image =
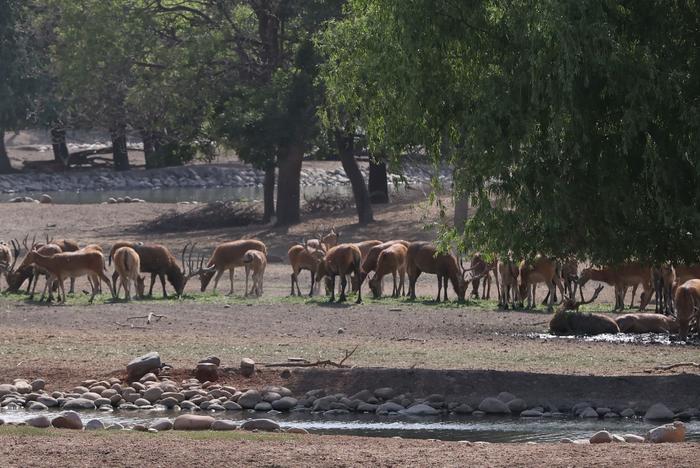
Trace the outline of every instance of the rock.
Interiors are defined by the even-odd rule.
[[[0,398],[1,398],[11,393],[15,393],[17,390],[15,386],[10,384],[0,384]]]
[[[630,408],[625,408],[619,415],[625,418],[631,418],[635,416],[635,412],[634,410]]]
[[[149,372],[160,369],[161,363],[160,355],[156,352],[151,352],[133,359],[127,366],[127,379],[130,381],[138,380]]]
[[[159,401],[159,403],[169,409],[171,409],[177,405],[179,403],[177,399],[173,397],[168,397]]]
[[[626,442],[624,438],[621,436],[617,434],[612,434],[612,441],[616,443],[622,443]]]
[[[47,428],[51,426],[51,422],[47,416],[41,415],[42,416],[37,416],[30,418],[25,421],[29,426],[39,428]]]
[[[163,394],[163,390],[161,388],[157,387],[152,387],[147,390],[143,393],[143,398],[152,404],[159,400]]]
[[[598,418],[599,416],[597,412],[596,412],[593,408],[589,407],[585,409],[579,414],[579,418]]]
[[[242,406],[237,403],[233,401],[227,401],[222,405],[225,410],[231,411],[235,411],[242,410]]]
[[[607,431],[603,430],[596,433],[592,436],[590,437],[589,442],[592,444],[604,443],[608,443],[612,442],[612,438],[611,434]]]
[[[159,431],[165,431],[173,429],[173,422],[167,418],[164,418],[156,420],[150,424],[149,428],[153,428]]]
[[[244,393],[238,398],[237,403],[242,407],[247,409],[251,409],[255,407],[255,405],[261,401],[261,397],[260,392],[254,389],[250,389]]]
[[[605,407],[599,407],[597,408],[596,409],[596,413],[597,412],[599,416],[603,416],[607,413],[611,412],[613,411],[609,408]]]
[[[50,204],[53,202],[52,197],[47,194],[42,194],[39,199],[39,202],[43,204]]]
[[[417,404],[404,410],[400,410],[400,414],[415,416],[431,416],[441,414],[438,410],[428,405],[424,404]]]
[[[253,359],[247,358],[243,358],[240,363],[240,368],[241,374],[245,377],[250,377],[254,374],[255,370],[255,363]]]
[[[346,409],[333,409],[323,412],[323,415],[329,417],[327,416],[332,416],[345,415],[350,413],[350,411]]]
[[[312,408],[313,411],[326,411],[331,409],[331,404],[336,402],[336,398],[333,396],[327,396],[316,399],[313,403]]]
[[[45,405],[39,402],[34,401],[36,402],[29,402],[26,407],[28,410],[37,411],[44,411],[48,409],[49,408]]]
[[[377,411],[378,405],[369,403],[362,402],[356,407],[356,411],[359,412],[365,412],[374,413]]]
[[[389,387],[382,387],[384,388],[379,388],[374,391],[374,394],[376,398],[381,398],[379,399],[387,400],[393,397],[396,393],[393,388]]]
[[[472,407],[466,403],[462,403],[457,406],[452,411],[456,414],[470,414],[474,411]]]
[[[376,414],[386,414],[394,412],[397,413],[405,409],[404,407],[396,403],[392,402],[387,402],[378,406],[376,410]]]
[[[276,422],[269,419],[251,419],[243,423],[240,427],[241,429],[250,431],[254,430],[263,431],[276,431],[280,429],[280,425]]]
[[[611,411],[604,414],[604,419],[615,419],[620,418],[620,415],[616,413]]]
[[[123,430],[124,428],[124,426],[122,424],[118,423],[114,423],[112,424],[105,429],[110,430]]]
[[[81,395],[81,398],[87,399],[93,401],[93,402],[101,397],[98,393],[90,392],[86,392]]]
[[[506,404],[515,399],[516,399],[515,395],[512,394],[508,392],[502,392],[498,394],[497,398],[501,401]]]
[[[351,400],[360,400],[366,403],[369,399],[374,397],[373,393],[366,389],[355,394],[350,397]]]
[[[563,438],[558,442],[568,444],[573,444],[574,442],[575,441],[569,438]]]
[[[218,431],[232,431],[237,429],[237,425],[235,421],[231,420],[215,420],[211,426],[211,430]]]
[[[174,430],[208,430],[215,420],[213,417],[209,416],[187,414],[179,416],[174,420],[173,427]]]
[[[199,380],[203,382],[209,381],[213,382],[218,380],[218,366],[215,364],[206,362],[197,364],[195,371],[195,377]]]
[[[74,398],[76,399],[69,400],[65,402],[62,408],[65,410],[92,410],[97,409],[93,401],[88,399],[82,398]]]
[[[630,443],[642,443],[645,441],[644,437],[634,434],[625,434],[622,436],[625,442]]]
[[[57,417],[52,420],[51,423],[53,427],[61,429],[66,429],[83,430],[83,424],[79,416],[76,412],[68,411]]]
[[[653,443],[682,442],[685,440],[686,431],[686,427],[684,423],[676,420],[675,422],[654,428],[647,433],[645,439]]]
[[[39,391],[44,389],[45,387],[45,380],[40,378],[38,378],[31,382],[31,386],[33,391]]]
[[[208,406],[207,410],[210,411],[224,411],[227,409],[221,405],[217,403],[213,403]],[[256,411],[264,411],[266,410],[262,410],[256,409]],[[259,403],[256,407],[257,409],[258,405],[260,405],[263,403]]]
[[[263,396],[263,401],[265,401],[271,403],[281,398],[280,394],[276,392],[266,392]]]
[[[520,412],[520,417],[526,418],[541,417],[543,416],[543,412],[535,410],[527,410]]]
[[[43,395],[37,398],[37,402],[41,403],[48,407],[54,407],[59,406],[59,404],[58,400],[49,396]]]
[[[579,402],[573,406],[571,410],[574,415],[577,416],[584,410],[587,408],[592,407],[592,404],[588,402]]]
[[[14,383],[17,392],[21,394],[27,394],[32,392],[33,391],[31,386],[28,382],[23,380],[20,380]]]
[[[479,410],[484,412],[488,414],[510,414],[510,410],[506,404],[500,400],[496,398],[488,397],[483,400],[479,405]]]
[[[287,411],[297,405],[298,400],[292,397],[286,396],[272,402],[272,408],[278,411]]]
[[[309,433],[306,429],[302,428],[290,428],[285,431],[286,433],[295,434],[309,434]]]
[[[520,413],[526,410],[527,408],[525,401],[519,398],[515,398],[507,402],[508,407],[512,413]]]
[[[221,365],[221,361],[218,357],[214,356],[210,356],[208,357],[203,359],[198,362],[201,363],[211,363],[216,365],[217,367]]]
[[[672,420],[674,416],[674,413],[662,403],[657,403],[649,408],[645,414],[644,418],[648,420]]]
[[[181,409],[184,410],[199,410],[199,408],[197,405],[190,401],[182,401],[180,404]]]
[[[108,204],[115,204],[117,203],[117,199],[113,197],[109,197],[107,201]]]
[[[87,430],[103,430],[105,427],[102,421],[98,419],[92,419],[86,423],[85,428]]]

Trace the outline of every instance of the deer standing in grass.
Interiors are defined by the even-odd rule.
[[[330,278],[330,287],[331,293],[330,302],[335,301],[335,282],[336,276],[340,276],[341,290],[338,303],[346,301],[347,276],[353,274],[359,278],[361,263],[361,253],[359,248],[353,244],[340,244],[330,249],[325,255],[323,261],[319,263],[316,275],[316,280],[321,281],[325,275]],[[358,290],[356,303],[362,303],[361,290]]]
[[[676,308],[677,319],[679,330],[679,335],[680,339],[685,341],[687,339],[691,320],[694,316],[699,335],[700,333],[700,279],[691,279],[679,286],[676,290],[674,299]]]
[[[9,281],[7,277],[8,270],[14,267],[16,260],[16,256],[13,252],[15,246],[14,243],[12,245],[13,249],[4,241],[0,241],[0,280],[3,274],[9,286]]]
[[[506,259],[498,261],[496,274],[500,279],[500,285],[499,306],[507,310],[509,306],[509,300],[512,309],[516,309],[516,302],[520,301],[518,284],[519,274],[519,269],[512,257],[512,253],[509,253]]]
[[[407,247],[401,243],[396,243],[381,251],[377,260],[377,264],[375,273],[373,277],[369,282],[369,286],[375,298],[380,298],[382,294],[382,287],[383,277],[388,274],[392,274],[393,282],[392,297],[397,298],[402,292],[405,293],[405,285],[406,263]],[[397,275],[400,280],[397,284]]]
[[[593,268],[587,268],[582,271],[579,280],[579,286],[582,287],[590,280],[603,282],[614,287],[615,291],[615,306],[613,311],[624,310],[624,303],[625,293],[628,287],[633,286],[635,291],[637,286],[641,283],[643,288],[639,310],[644,310],[651,298],[652,292],[652,287],[651,268],[635,263],[628,263],[599,269]],[[633,301],[635,292],[633,291]]]
[[[214,284],[213,291],[216,292],[219,281],[225,271],[229,270],[230,284],[229,296],[234,293],[234,288],[233,284],[235,267],[244,267],[244,255],[249,250],[258,250],[267,256],[267,249],[264,243],[257,240],[247,239],[225,242],[218,245],[215,249],[207,264],[206,268],[203,268],[199,276],[201,284],[201,290],[203,293],[214,276]]]
[[[249,250],[244,254],[243,261],[245,266],[246,282],[246,291],[245,295],[251,294],[260,297],[263,293],[263,278],[267,263],[266,255],[262,252],[258,250]],[[248,278],[251,271],[252,271],[252,285],[249,293],[248,291]]]
[[[493,261],[486,262],[482,256],[481,253],[477,252],[472,257],[470,264],[470,268],[478,277],[472,281],[472,295],[475,299],[479,299],[479,286],[483,279],[481,299],[490,299],[491,281],[491,272],[493,272],[495,279],[497,294],[500,299],[500,288],[498,275],[497,273],[498,259],[494,257]]]
[[[407,249],[407,257],[406,262],[409,281],[409,297],[415,301],[416,296],[415,287],[418,278],[423,272],[436,275],[438,282],[438,293],[436,301],[440,303],[440,293],[444,291],[444,301],[447,301],[447,295],[448,281],[452,283],[453,288],[459,302],[465,299],[467,283],[464,276],[468,270],[464,268],[454,255],[447,253],[439,253],[435,246],[427,242],[412,242]]]
[[[359,287],[361,287],[370,272],[374,271],[376,269],[379,256],[383,250],[396,244],[399,243],[408,248],[409,242],[402,240],[393,240],[384,242],[376,241],[371,242],[378,242],[373,245],[363,257],[361,267],[361,271],[359,280]]]
[[[125,292],[125,298],[128,302],[131,298],[131,284],[133,283],[135,288],[137,297],[142,298],[144,294],[145,280],[140,274],[140,258],[136,251],[130,247],[121,247],[116,250],[113,257],[116,271],[121,284]],[[118,290],[115,295],[118,299]]]
[[[535,308],[536,302],[535,297],[537,283],[544,283],[547,288],[549,293],[548,310],[553,310],[555,287],[558,289],[563,298],[564,292],[563,285],[557,271],[557,265],[555,261],[538,254],[532,261],[522,261],[519,266],[519,274],[520,278],[519,293],[521,300],[527,295],[527,309]]]
[[[316,273],[319,264],[323,259],[325,252],[319,249],[311,249],[304,242],[304,245],[293,245],[288,251],[288,259],[292,267],[291,282],[291,295],[295,296],[295,284],[297,295],[301,296],[298,281],[298,275],[303,270],[309,270],[311,274],[311,286],[309,296],[312,296],[316,285]]]

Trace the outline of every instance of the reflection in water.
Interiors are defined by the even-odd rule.
[[[252,411],[200,412],[195,414],[207,414],[219,419],[230,419],[240,421],[257,418],[268,418],[276,420],[284,427],[304,428],[314,433],[382,437],[400,436],[405,438],[499,442],[555,442],[565,437],[574,439],[587,438],[597,431],[606,430],[620,434],[632,433],[642,435],[660,424],[637,419],[620,419],[614,420],[559,418],[478,417],[450,415],[431,417],[381,416],[370,414],[335,415],[331,419],[320,414],[298,413],[271,413],[256,412]],[[94,411],[79,412],[84,422],[94,418],[102,420],[105,425],[116,423],[130,425],[149,422],[159,418],[174,418],[183,413],[166,410],[149,410],[145,411],[116,411],[109,413]],[[1,410],[0,417],[8,422],[23,421],[30,417],[44,414],[50,417],[56,416],[60,411]],[[700,441],[700,420],[687,421],[687,440]]]

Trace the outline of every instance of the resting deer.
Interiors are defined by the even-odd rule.
[[[562,297],[564,293],[561,279],[557,273],[557,266],[556,262],[541,255],[537,255],[534,260],[530,262],[523,260],[519,266],[519,274],[520,278],[519,293],[522,301],[527,294],[527,309],[534,308],[536,303],[535,296],[537,283],[544,283],[548,289],[549,295],[548,310],[553,310],[555,287],[559,289]]]
[[[319,263],[316,275],[316,280],[321,281],[325,275],[330,278],[330,287],[331,293],[330,302],[335,301],[335,280],[336,276],[340,276],[341,288],[340,296],[337,303],[344,302],[346,299],[347,275],[353,274],[359,278],[361,263],[361,253],[359,248],[353,244],[340,244],[330,249],[325,255],[323,261]],[[358,290],[357,305],[362,302],[361,290]]]
[[[679,338],[685,341],[688,335],[691,318],[695,317],[696,325],[700,335],[700,279],[691,279],[680,285],[675,292],[675,302],[678,326],[679,328]]]
[[[451,283],[459,301],[464,301],[468,282],[474,278],[465,279],[467,270],[455,256],[449,253],[439,253],[434,245],[427,242],[413,242],[408,246],[406,263],[409,280],[409,295],[414,301],[416,297],[415,288],[418,277],[424,272],[437,275],[438,284],[438,293],[436,301],[440,303],[440,294],[443,290],[443,299],[447,301],[448,280]]]
[[[137,297],[142,298],[144,294],[145,283],[144,279],[140,274],[140,258],[136,251],[130,247],[122,247],[117,249],[113,256],[115,265],[115,269],[118,274],[119,279],[125,291],[125,298],[128,302],[131,298],[131,282],[135,287]],[[117,290],[116,298],[119,294]]]
[[[263,293],[263,278],[267,263],[266,255],[262,252],[258,250],[249,250],[244,254],[243,261],[245,266],[246,282],[246,291],[245,296],[248,296],[248,278],[251,271],[252,271],[252,286],[249,292],[259,298]]]
[[[229,270],[230,284],[230,290],[228,294],[231,295],[235,292],[233,285],[235,268],[244,266],[243,260],[245,253],[249,250],[258,250],[267,256],[267,249],[264,243],[258,240],[246,239],[221,243],[215,249],[207,264],[206,268],[203,268],[199,276],[201,285],[201,290],[203,293],[214,276],[214,284],[213,291],[216,292],[219,281],[225,271]]]
[[[581,305],[592,303],[603,289],[602,284],[597,289],[589,301],[576,301],[572,296],[564,296],[561,304],[550,321],[550,330],[553,334],[560,335],[594,335],[608,333],[614,334],[620,331],[616,322],[611,318],[604,315],[577,312]]]
[[[316,249],[311,249],[305,244],[303,245],[293,245],[288,251],[288,259],[292,267],[291,282],[291,295],[294,296],[295,294],[294,286],[296,285],[296,291],[297,295],[301,296],[298,281],[298,276],[301,270],[309,270],[311,274],[311,286],[309,296],[312,296],[316,282],[316,271],[325,254],[324,250]]]
[[[373,278],[369,282],[370,288],[375,298],[380,298],[382,294],[382,285],[383,277],[388,274],[392,274],[393,282],[392,297],[398,298],[402,292],[405,293],[404,283],[405,285],[406,263],[407,247],[401,243],[397,243],[388,247],[380,252],[377,262],[376,271]],[[400,280],[397,285],[397,275]]]

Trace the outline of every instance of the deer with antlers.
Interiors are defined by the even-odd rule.
[[[246,252],[250,250],[258,250],[267,256],[267,249],[264,243],[260,241],[251,239],[240,240],[225,242],[217,245],[206,266],[207,267],[200,267],[200,272],[199,276],[201,285],[201,290],[203,293],[214,276],[214,284],[213,291],[216,292],[218,283],[224,272],[229,271],[230,285],[230,290],[228,294],[232,296],[234,289],[233,284],[235,267],[244,267],[244,257]],[[246,292],[248,288],[247,277],[246,279]]]
[[[616,322],[611,318],[601,314],[582,313],[578,311],[580,306],[591,303],[595,300],[603,289],[603,285],[599,285],[596,289],[591,299],[587,300],[576,301],[572,296],[564,296],[561,304],[550,321],[549,327],[552,333],[558,335],[594,335],[608,333],[614,334],[620,331]]]
[[[331,248],[337,245],[340,237],[340,233],[336,230],[334,225],[329,230],[327,234],[323,235],[316,229],[315,235],[316,237],[311,239],[305,240],[302,243],[311,249],[320,249],[326,252]]]
[[[295,296],[295,284],[297,296],[301,296],[298,281],[298,275],[303,270],[309,270],[311,274],[311,286],[309,296],[313,295],[314,290],[316,283],[316,273],[319,264],[323,259],[325,252],[320,249],[315,249],[309,248],[307,244],[303,242],[303,246],[298,244],[291,247],[288,251],[288,259],[292,267],[291,282],[291,295]]]

